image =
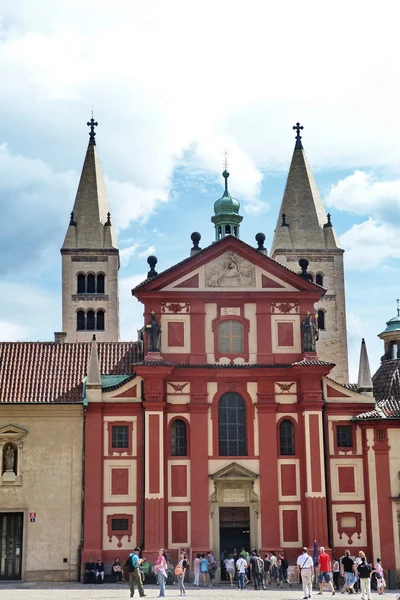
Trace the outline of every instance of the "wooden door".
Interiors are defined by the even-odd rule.
[[[24,513],[0,513],[0,580],[16,580],[21,579],[22,551],[23,514]]]

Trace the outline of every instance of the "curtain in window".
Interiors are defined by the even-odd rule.
[[[219,323],[219,353],[225,353],[238,354],[244,352],[243,335],[243,326],[242,322],[233,320],[224,320]]]

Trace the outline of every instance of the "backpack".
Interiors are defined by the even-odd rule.
[[[131,559],[131,555],[129,555],[125,562],[124,566],[126,570],[130,573],[134,571],[134,567]]]

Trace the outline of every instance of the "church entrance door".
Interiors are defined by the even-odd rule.
[[[0,580],[16,580],[21,579],[22,551],[23,513],[0,513]]]
[[[231,554],[235,548],[239,551],[243,547],[248,551],[250,547],[250,511],[249,507],[220,507],[219,510],[220,536],[220,552],[226,551]]]

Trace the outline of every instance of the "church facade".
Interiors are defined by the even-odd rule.
[[[240,239],[240,204],[228,192],[228,170],[224,169],[225,192],[214,206],[215,243],[200,249],[201,235],[194,231],[189,257],[158,274],[156,257],[150,257],[148,278],[132,290],[133,302],[142,302],[144,317],[141,339],[135,343],[119,342],[118,287],[119,256],[97,154],[93,120],[83,171],[62,252],[63,278],[63,329],[47,347],[49,367],[61,352],[69,358],[62,363],[74,376],[63,382],[63,392],[50,386],[48,402],[64,412],[74,405],[84,431],[82,459],[83,512],[69,516],[75,531],[83,527],[74,559],[78,566],[99,556],[108,565],[140,544],[150,560],[162,546],[175,558],[182,547],[192,554],[212,550],[217,554],[243,545],[267,551],[284,550],[291,564],[304,544],[312,548],[315,540],[340,557],[348,547],[354,553],[362,549],[371,560],[379,556],[393,579],[400,568],[399,515],[400,410],[398,389],[386,383],[396,378],[398,332],[394,324],[383,335],[387,361],[372,383],[365,344],[361,345],[359,383],[348,383],[343,257],[330,218],[323,206],[301,143],[300,125],[270,256],[264,246],[265,235],[258,233],[253,247]],[[30,504],[15,485],[20,468],[6,461],[12,426],[27,438],[33,425],[10,416],[3,409],[14,404],[9,392],[0,401],[0,444],[4,433],[2,485],[10,491],[6,514],[29,512]],[[27,578],[30,548],[26,545],[20,548],[22,578]],[[13,345],[2,345],[0,366],[10,361]],[[32,396],[34,406],[43,392],[38,387]],[[34,535],[25,521],[22,535]],[[24,402],[25,387],[20,388],[19,401]],[[45,381],[45,369],[34,381]],[[69,484],[76,494],[77,480]]]

